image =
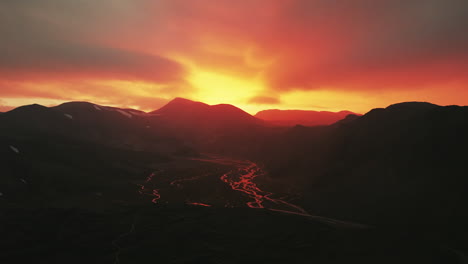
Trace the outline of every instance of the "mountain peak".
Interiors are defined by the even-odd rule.
[[[424,115],[431,111],[435,109],[440,108],[440,106],[426,102],[418,102],[415,101],[411,102],[403,102],[390,105],[385,108],[375,108],[370,111],[363,116],[359,121],[364,122],[395,123],[400,122],[405,120],[409,120],[415,117]]]
[[[402,110],[406,111],[410,110],[426,110],[433,109],[439,107],[439,106],[428,102],[410,101],[408,102],[403,102],[390,105],[385,109],[392,110]]]
[[[188,99],[180,97],[175,97],[174,99],[169,102],[170,103],[194,103],[198,101],[195,101]]]
[[[373,116],[377,114],[383,113],[387,114],[398,115],[406,116],[411,115],[423,113],[436,108],[441,107],[432,103],[424,102],[419,102],[413,101],[415,102],[403,102],[390,105],[385,108],[376,108],[372,110],[365,114],[365,116]]]
[[[157,114],[166,113],[175,113],[185,111],[198,111],[202,109],[206,109],[210,106],[206,104],[201,102],[193,101],[188,99],[177,97],[159,109],[154,111],[150,112],[152,114],[159,113]]]
[[[209,105],[201,102],[188,99],[179,97],[176,97],[168,103],[166,104],[169,105]]]
[[[50,110],[46,107],[42,105],[38,104],[29,104],[31,105],[26,105],[18,107],[8,112],[13,113],[26,113],[41,112],[48,111]]]
[[[235,125],[236,124],[258,124],[262,123],[261,121],[247,113],[241,109],[229,104],[223,104],[211,105],[178,97],[172,100],[164,106],[156,111],[150,112],[150,114],[160,115],[166,120],[173,122],[186,124],[199,123],[225,124],[228,123]]]
[[[97,108],[101,108],[104,106],[97,105],[89,102],[81,101],[73,101],[71,102],[67,102],[54,107],[52,108],[58,109],[62,111],[71,111],[69,110],[76,111],[90,110],[94,110]]]

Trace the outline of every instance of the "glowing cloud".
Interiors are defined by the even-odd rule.
[[[210,103],[232,103],[251,112],[272,106],[282,109],[289,108],[365,111],[371,108],[406,100],[425,100],[440,104],[468,104],[468,33],[468,2],[463,0],[353,1],[285,0],[234,1],[228,0],[133,0],[84,0],[77,2],[57,0],[24,0],[20,1],[1,1],[0,7],[0,96],[16,103],[39,99],[44,100],[90,100],[99,103],[136,107],[150,111],[175,96],[185,97]]]

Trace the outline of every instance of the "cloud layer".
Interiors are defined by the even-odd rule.
[[[432,100],[437,100],[442,93],[461,92],[465,96],[468,86],[468,1],[462,0],[333,0],[238,0],[131,0],[72,1],[54,0],[1,0],[0,7],[0,97],[36,97],[72,99],[93,98],[130,104],[147,108],[151,100],[166,100],[173,96],[196,96],[198,88],[188,81],[197,68],[246,80],[260,80],[263,84],[263,94],[274,94],[278,96],[258,96],[258,89],[239,103],[265,105],[293,105],[282,96],[297,91],[324,91],[371,96],[376,104],[381,103],[374,95],[389,93],[395,98],[407,99],[408,95],[431,90]],[[118,86],[130,82],[145,82],[143,89],[140,85]],[[317,103],[310,97],[311,105]]]

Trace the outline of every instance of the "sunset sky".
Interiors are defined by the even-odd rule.
[[[174,97],[182,97],[212,104],[223,103],[233,104],[251,113],[264,109],[275,108],[279,109],[348,110],[363,113],[375,107],[383,107],[400,101],[428,101],[443,105],[453,104],[468,105],[468,0],[169,0],[0,0],[0,112],[19,105],[34,103],[52,105],[67,101],[89,101],[99,104],[155,110]]]

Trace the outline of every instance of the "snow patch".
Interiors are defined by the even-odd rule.
[[[129,118],[132,118],[132,114],[129,113],[122,110],[117,109],[116,111],[125,116]]]
[[[18,154],[20,152],[18,148],[15,147],[10,145],[11,146],[9,146],[11,150]]]
[[[102,110],[99,106],[95,105],[93,105],[96,110],[101,111]]]
[[[27,184],[27,181],[25,179],[21,178],[20,180],[25,184]]]
[[[69,114],[64,114],[66,117],[72,120],[73,120],[73,116]]]

